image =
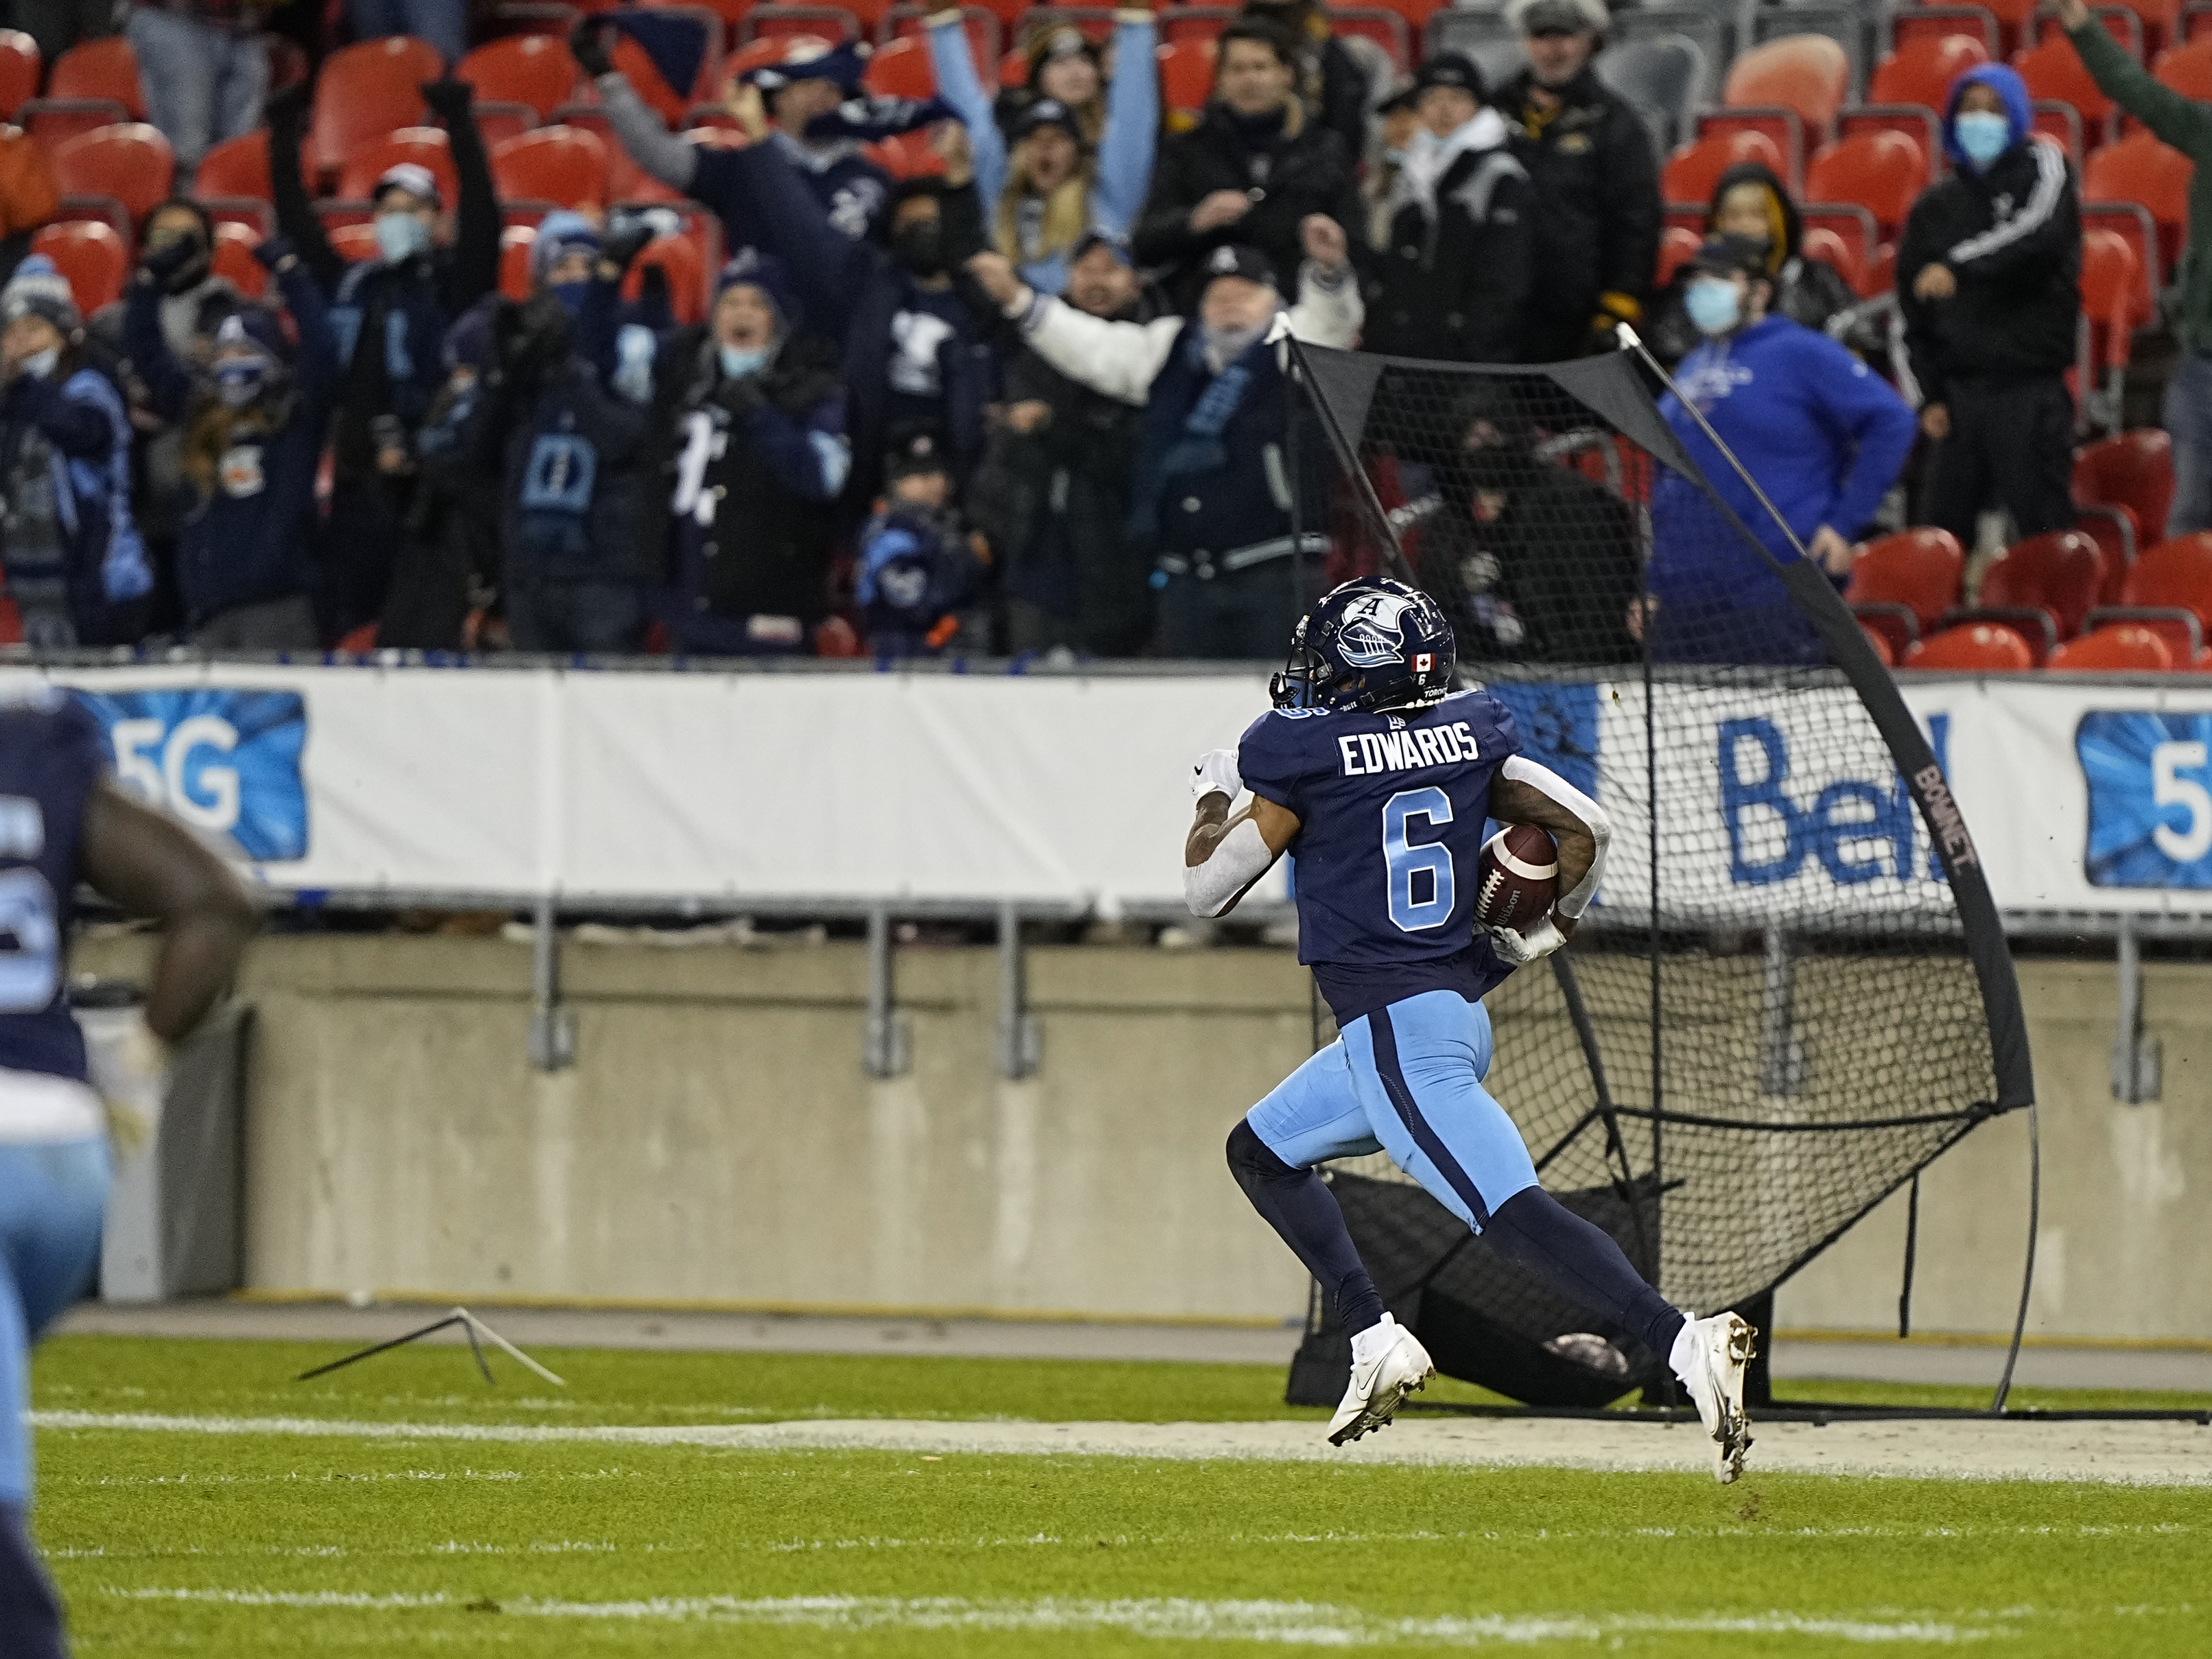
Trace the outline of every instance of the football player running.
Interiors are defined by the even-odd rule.
[[[45,1328],[88,1286],[98,1262],[110,1170],[102,1102],[88,1082],[85,1043],[65,1000],[64,970],[76,890],[81,879],[131,913],[158,918],[165,927],[143,1015],[151,1038],[174,1042],[198,1024],[228,981],[255,922],[251,902],[223,863],[178,824],[125,796],[109,776],[101,726],[73,696],[50,690],[0,701],[0,1652],[14,1659],[60,1659],[65,1651],[59,1606],[26,1529],[31,1486],[28,1352]]]
[[[1516,1125],[1484,1085],[1492,1054],[1492,1024],[1480,999],[1514,969],[1560,948],[1601,880],[1610,826],[1601,807],[1551,770],[1524,757],[1512,714],[1484,691],[1453,690],[1455,647],[1449,625],[1431,598],[1395,580],[1364,578],[1334,589],[1298,626],[1286,666],[1272,684],[1274,708],[1245,731],[1236,750],[1212,750],[1194,766],[1195,821],[1185,844],[1185,898],[1194,914],[1218,917],[1230,909],[1286,850],[1295,854],[1301,950],[1341,1032],[1250,1111],[1228,1138],[1228,1164],[1249,1200],[1330,1294],[1353,1341],[1351,1381],[1328,1432],[1338,1445],[1383,1425],[1435,1370],[1421,1343],[1385,1310],[1317,1164],[1380,1151],[1499,1251],[1668,1361],[1716,1443],[1717,1480],[1734,1480],[1750,1444],[1742,1383],[1755,1333],[1734,1312],[1698,1319],[1645,1284],[1612,1237],[1543,1191]],[[1486,818],[1542,827],[1558,843],[1559,893],[1552,913],[1523,933],[1474,926],[1474,869]],[[1241,789],[1255,799],[1232,815]]]

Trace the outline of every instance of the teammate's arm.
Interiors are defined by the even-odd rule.
[[[81,871],[93,887],[133,915],[153,917],[163,923],[163,938],[144,1012],[145,1024],[164,1042],[175,1042],[193,1030],[228,983],[256,924],[255,911],[244,889],[228,867],[176,823],[133,800],[109,781],[95,786],[86,802],[80,840]]]
[[[1217,750],[1202,757],[1194,769],[1194,792],[1197,797],[1194,822],[1185,840],[1184,889],[1187,905],[1194,915],[1213,918],[1228,913],[1270,868],[1299,830],[1298,817],[1277,803],[1256,795],[1247,809],[1231,816],[1234,797],[1242,788],[1233,751]]]
[[[1548,924],[1561,941],[1571,935],[1601,878],[1611,831],[1608,817],[1598,804],[1554,772],[1519,755],[1506,759],[1491,786],[1489,815],[1503,823],[1535,824],[1552,835],[1558,848],[1559,891],[1551,915],[1528,933],[1531,941]]]

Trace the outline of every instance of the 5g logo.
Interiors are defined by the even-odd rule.
[[[309,825],[301,762],[307,729],[305,703],[297,692],[203,689],[76,694],[106,731],[119,784],[149,804],[162,806],[193,829],[230,837],[245,856],[259,863],[295,860],[307,856]]]
[[[2077,729],[2076,747],[2088,796],[2088,831],[2084,867],[2091,884],[2108,887],[2212,889],[2212,714],[2135,712],[2087,714]]]
[[[157,718],[118,719],[108,729],[118,781],[149,805],[164,806],[188,824],[227,835],[236,828],[240,814],[240,793],[237,768],[216,763],[238,748],[238,733],[229,721],[216,714],[191,714],[171,727]]]

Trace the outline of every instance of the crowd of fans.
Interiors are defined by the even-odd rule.
[[[299,161],[309,87],[272,93],[224,55],[240,33],[218,0],[140,0],[128,19],[153,111],[186,166],[221,138],[266,121],[276,232],[258,246],[273,303],[249,301],[213,272],[214,225],[187,194],[145,215],[125,299],[89,319],[13,215],[15,147],[0,143],[0,558],[27,641],[46,647],[179,640],[216,648],[389,647],[527,651],[1276,656],[1329,563],[1323,469],[1293,441],[1276,315],[1303,341],[1443,362],[1549,362],[1612,349],[1620,324],[1639,327],[1696,407],[1661,410],[1747,524],[1767,522],[1712,441],[1742,458],[1814,558],[1839,582],[1918,449],[1928,521],[1972,541],[1978,516],[2001,508],[2023,534],[2068,525],[2080,227],[2069,161],[2039,143],[2019,76],[1987,64],[1960,76],[1942,120],[1954,170],[1914,207],[1898,258],[1896,328],[1805,252],[1785,184],[1756,163],[1729,170],[1713,192],[1705,246],[1662,285],[1659,161],[1642,118],[1594,72],[1609,20],[1601,0],[1512,0],[1528,64],[1502,86],[1449,52],[1387,86],[1331,32],[1317,0],[1252,0],[1219,36],[1213,94],[1194,120],[1164,117],[1149,9],[1124,9],[1103,42],[1061,25],[1032,40],[1027,86],[988,91],[957,7],[931,12],[924,33],[938,99],[869,99],[860,49],[807,41],[732,82],[728,112],[747,142],[704,143],[670,128],[615,64],[611,26],[587,17],[570,43],[615,137],[642,172],[714,215],[728,252],[702,321],[678,327],[664,267],[630,268],[654,232],[647,215],[553,213],[537,228],[526,299],[501,295],[501,209],[466,83],[444,78],[422,90],[450,137],[455,191],[420,165],[394,165],[374,185],[375,258],[347,261],[323,230]],[[1479,607],[1491,648],[1589,661],[1654,647],[1690,658],[1754,635],[1780,660],[1820,651],[1761,561],[1721,546],[1662,486],[1651,502],[1651,569],[1638,571],[1632,514],[1560,497],[1589,486],[1530,455],[1526,414],[1496,400],[1469,410],[1435,544],[1494,574]],[[453,54],[465,16],[446,0],[355,0],[356,31],[418,33]],[[1547,522],[1616,524],[1620,569],[1583,548],[1571,583]],[[869,141],[926,133],[942,169],[896,179],[868,159]],[[2183,379],[2183,433],[2212,428],[2212,393]]]

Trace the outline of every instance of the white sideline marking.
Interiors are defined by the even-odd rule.
[[[37,1429],[477,1443],[626,1444],[762,1450],[861,1450],[965,1455],[1084,1455],[1183,1460],[1325,1461],[1333,1463],[1566,1468],[1617,1472],[1699,1472],[1710,1468],[1710,1445],[1698,1431],[1642,1423],[1540,1419],[1401,1418],[1388,1431],[1342,1449],[1330,1448],[1316,1424],[1298,1420],[1178,1423],[804,1419],[768,1424],[648,1426],[392,1422],[45,1410],[31,1413]],[[1920,1478],[2055,1480],[2154,1486],[2212,1485],[2212,1431],[2187,1422],[2034,1422],[1948,1419],[1930,1422],[1759,1424],[1751,1473],[1806,1473]]]
[[[1489,1615],[1389,1619],[1332,1604],[1261,1601],[1209,1601],[1182,1599],[984,1601],[831,1596],[746,1599],[720,1595],[600,1602],[520,1599],[499,1602],[501,1613],[529,1617],[813,1627],[848,1632],[899,1629],[1071,1633],[1113,1630],[1150,1638],[1337,1646],[1412,1643],[1461,1647],[1569,1642],[1589,1644],[1628,1635],[1686,1634],[1798,1636],[1863,1643],[1954,1644],[2017,1633],[2002,1626],[1906,1619],[1815,1617],[1777,1611],[1752,1614]],[[450,1595],[103,1587],[101,1594],[128,1600],[308,1609],[428,1609],[460,1605]]]

